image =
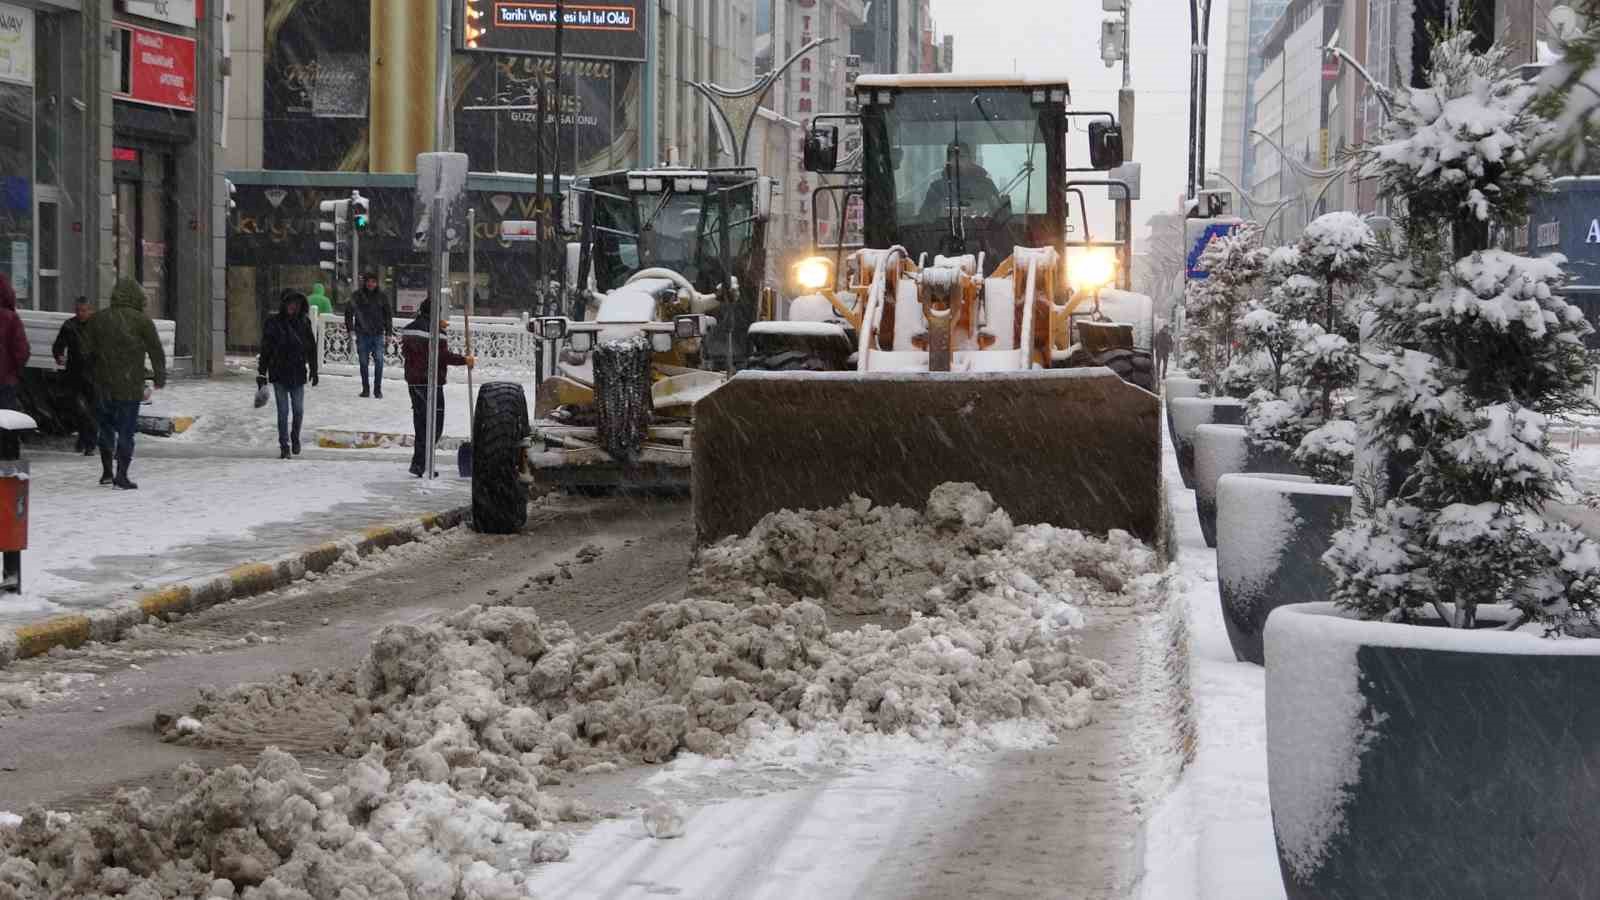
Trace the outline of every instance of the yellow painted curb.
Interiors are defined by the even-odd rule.
[[[182,585],[173,585],[143,596],[138,601],[141,611],[151,617],[164,617],[176,612],[182,612],[187,606],[191,597],[191,589]]]
[[[17,627],[14,631],[17,644],[17,659],[26,658],[42,654],[57,646],[76,647],[86,642],[90,636],[90,619],[83,615],[69,615],[49,619],[39,623]]]
[[[180,434],[185,433],[194,423],[197,417],[189,416],[179,416],[173,418],[174,434]]]
[[[339,543],[329,542],[310,548],[302,554],[306,569],[320,572],[332,566],[342,555],[343,551]]]
[[[276,570],[274,566],[263,563],[254,563],[239,566],[227,571],[226,575],[233,584],[233,596],[240,596],[268,591],[276,587]]]

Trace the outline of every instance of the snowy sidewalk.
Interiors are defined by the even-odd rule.
[[[186,432],[163,440],[175,443],[275,448],[277,444],[275,407],[272,402],[257,410],[252,403],[256,387],[254,369],[245,366],[242,360],[231,358],[228,373],[209,379],[176,379],[141,408],[141,414],[163,416],[190,416],[196,420]],[[306,386],[303,442],[314,445],[318,431],[410,435],[413,429],[412,413],[405,383],[385,378],[383,398],[359,398],[360,382],[358,377],[331,374],[321,377],[318,387]],[[466,371],[453,368],[445,388],[446,402],[445,437],[463,439],[469,435]],[[525,383],[524,388],[531,407],[534,386]]]
[[[1144,900],[1279,900],[1284,897],[1276,855],[1268,791],[1264,698],[1264,668],[1235,661],[1223,622],[1218,591],[1215,551],[1205,546],[1196,515],[1194,491],[1184,488],[1171,447],[1163,446],[1163,476],[1174,526],[1176,563],[1188,583],[1183,593],[1189,616],[1191,681],[1198,736],[1197,754],[1174,791],[1157,808],[1146,828],[1145,872],[1140,897]]]
[[[83,612],[171,581],[218,572],[246,562],[266,559],[397,519],[459,507],[469,501],[469,482],[457,478],[453,461],[440,460],[440,478],[431,487],[408,475],[403,460],[374,458],[277,460],[275,454],[244,458],[207,456],[203,447],[191,447],[191,456],[173,455],[162,439],[141,436],[134,464],[131,475],[141,488],[129,493],[98,485],[99,459],[56,452],[31,452],[29,549],[23,555],[23,595],[0,595],[0,625],[14,625],[65,612]]]

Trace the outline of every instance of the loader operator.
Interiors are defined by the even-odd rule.
[[[988,217],[995,215],[1002,203],[1000,191],[987,170],[978,162],[969,142],[961,141],[949,145],[950,155],[954,157],[954,165],[946,164],[944,176],[935,179],[928,189],[922,209],[922,219],[938,219],[946,215],[951,193],[959,186],[959,205],[968,208],[972,214]]]

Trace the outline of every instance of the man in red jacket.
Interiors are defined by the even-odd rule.
[[[423,300],[415,318],[403,328],[401,345],[406,380],[413,413],[414,433],[414,450],[409,472],[420,479],[427,470],[427,422],[429,341],[431,334],[431,300]],[[436,412],[434,427],[435,442],[442,434],[445,417],[445,400],[443,387],[447,377],[447,368],[453,365],[474,368],[476,357],[460,355],[450,350],[444,332],[450,323],[441,319],[437,369]]]
[[[24,326],[16,311],[16,297],[10,281],[5,275],[0,275],[0,408],[18,410],[18,387],[22,371],[30,356],[31,351]]]

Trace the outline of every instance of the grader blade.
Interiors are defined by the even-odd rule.
[[[1156,541],[1160,509],[1158,402],[1154,395],[1128,384],[1107,369],[1090,369],[979,373],[742,372],[697,404],[693,449],[693,502],[697,537],[702,544],[750,530],[767,512],[833,506],[857,494],[879,503],[921,508],[932,488],[946,481],[972,482],[990,493],[1018,524],[1043,522],[1098,533],[1120,528],[1152,544]]]

